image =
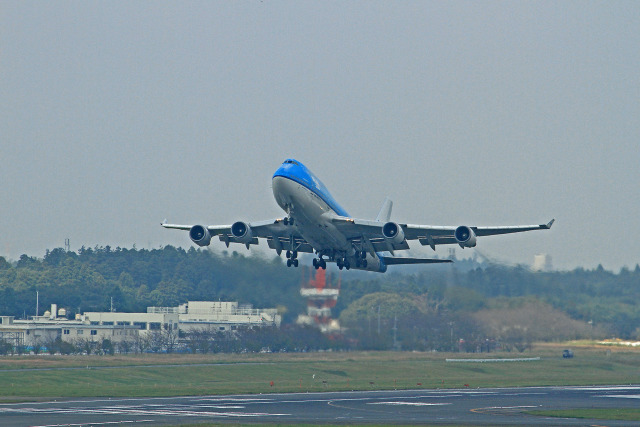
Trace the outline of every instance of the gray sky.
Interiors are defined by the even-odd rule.
[[[297,158],[315,172],[352,216],[373,219],[386,195],[394,200],[394,221],[437,225],[517,225],[558,220],[551,231],[479,239],[478,248],[487,255],[512,263],[531,263],[536,253],[549,253],[558,269],[633,266],[640,261],[640,2],[388,2],[225,1],[221,2],[39,2],[2,0],[0,12],[0,255],[16,260],[23,253],[40,257],[69,238],[72,248],[100,245],[146,248],[170,244],[189,248],[188,234],[160,228],[159,222],[218,224],[265,219],[281,215],[270,190],[271,175],[286,157]],[[432,252],[415,243],[416,255]],[[445,257],[447,246],[436,252]]]

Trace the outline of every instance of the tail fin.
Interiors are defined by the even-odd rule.
[[[393,204],[392,200],[387,197],[386,197],[383,203],[383,205],[379,212],[377,218],[376,216],[376,221],[381,222],[388,222],[390,219]]]

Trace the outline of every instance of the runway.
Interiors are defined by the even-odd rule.
[[[123,425],[144,426],[191,424],[203,422],[230,423],[256,423],[391,424],[556,425],[586,425],[631,426],[638,422],[551,418],[528,415],[523,411],[540,409],[603,408],[637,408],[640,403],[640,386],[610,386],[606,387],[545,387],[523,388],[383,391],[216,396],[122,399],[81,399],[62,401],[0,405],[0,424],[4,427],[66,427]]]

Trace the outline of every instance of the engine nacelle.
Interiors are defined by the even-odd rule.
[[[189,236],[193,242],[199,246],[208,246],[211,241],[211,236],[207,228],[201,225],[194,225],[189,232]]]
[[[240,221],[234,223],[231,227],[231,233],[238,242],[247,244],[251,242],[253,238],[252,231],[248,224]]]
[[[467,247],[471,248],[476,246],[476,236],[474,232],[470,227],[464,226],[460,226],[455,229],[454,236],[458,244],[463,248]]]
[[[401,226],[396,223],[392,222],[388,222],[383,225],[382,230],[382,234],[384,238],[394,244],[399,244],[403,242],[405,238],[404,232]]]

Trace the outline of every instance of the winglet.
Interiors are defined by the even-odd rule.
[[[541,225],[541,228],[544,229],[550,229],[553,224],[555,221],[555,219],[552,219],[549,223]]]

